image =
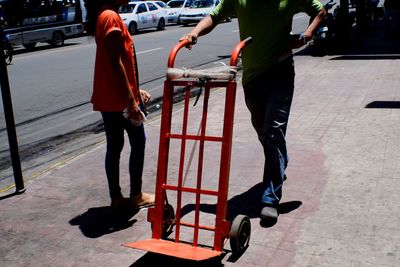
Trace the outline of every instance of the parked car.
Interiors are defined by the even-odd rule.
[[[205,17],[210,14],[213,9],[219,4],[219,0],[195,0],[189,8],[181,13],[180,18],[180,23],[185,26],[191,23],[197,23]]]
[[[167,4],[161,1],[155,1],[156,4],[163,8],[164,8],[168,7],[165,5]]]
[[[167,2],[166,6],[167,10],[167,23],[175,23],[180,24],[180,16],[182,12],[186,10],[190,7],[194,0],[172,0],[168,2]]]
[[[119,12],[120,15],[128,29],[131,35],[135,34],[139,30],[151,28],[155,28],[158,30],[164,30],[165,28],[166,18],[167,12],[165,8],[163,8],[156,4],[156,1],[133,1],[135,2],[130,2],[126,5],[120,7]]]

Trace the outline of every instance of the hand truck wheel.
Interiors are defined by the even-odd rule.
[[[168,234],[172,232],[173,227],[175,223],[175,212],[173,207],[171,204],[167,203],[164,208],[164,212],[163,229],[163,236],[165,239],[168,235]]]
[[[245,251],[249,244],[251,229],[251,224],[249,219],[248,216],[243,215],[239,215],[237,216],[236,216],[232,223],[230,231],[230,244],[232,251],[233,255],[240,255]]]
[[[164,212],[163,223],[162,228],[163,226],[162,233],[162,238],[165,239],[172,231],[173,227],[175,224],[175,213],[174,209],[172,205],[168,203],[166,203],[164,207]],[[151,228],[153,232],[153,223],[151,223]]]

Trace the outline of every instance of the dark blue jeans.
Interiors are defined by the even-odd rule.
[[[244,86],[245,99],[247,107],[250,111],[252,124],[256,131],[259,139],[263,147],[265,156],[263,180],[264,187],[264,191],[262,195],[261,202],[267,204],[277,205],[281,199],[283,182],[286,179],[285,172],[288,162],[288,158],[285,138],[289,115],[294,89],[294,80],[295,74],[294,69],[293,58],[291,57],[278,63],[273,67]]]
[[[127,132],[131,148],[129,162],[130,186],[130,196],[133,196],[141,192],[142,184],[142,177],[145,152],[145,146],[146,138],[143,124],[138,127],[132,125],[129,120],[125,119],[122,112],[102,112],[107,143],[107,148],[105,160],[105,167],[109,188],[110,197],[113,199],[122,197],[120,182],[120,157],[124,144],[124,130]]]

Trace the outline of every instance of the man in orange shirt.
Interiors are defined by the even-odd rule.
[[[142,174],[143,170],[146,138],[143,123],[144,116],[140,107],[140,97],[143,96],[145,102],[151,97],[146,91],[139,90],[134,59],[133,41],[130,35],[118,13],[118,8],[122,5],[128,4],[129,0],[85,0],[88,18],[87,29],[88,34],[94,37],[97,45],[92,99],[93,109],[102,113],[107,142],[107,148],[105,162],[105,166],[111,200],[111,207],[117,209],[124,208],[128,202],[136,209],[154,204],[154,195],[142,192]],[[130,199],[124,198],[121,192],[119,180],[119,171],[120,155],[124,145],[124,129],[127,133],[131,147],[129,163],[130,183]],[[128,118],[124,117],[125,110]]]

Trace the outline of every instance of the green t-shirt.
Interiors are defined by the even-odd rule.
[[[304,12],[311,16],[315,16],[323,7],[319,0],[222,0],[211,14],[214,20],[218,21],[222,21],[227,18],[236,15],[239,23],[240,39],[243,40],[248,37],[252,37],[252,43],[242,51],[243,69],[243,84],[245,84],[253,78],[267,70],[273,65],[291,54],[290,34],[292,26],[292,21],[293,15],[300,12]]]

